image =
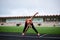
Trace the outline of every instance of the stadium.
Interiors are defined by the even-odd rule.
[[[3,37],[1,39],[4,40],[5,38],[4,36],[5,36],[11,39],[10,39],[7,40],[14,39],[14,40],[21,39],[21,40],[28,40],[30,38],[30,40],[32,40],[32,38],[35,40],[36,40],[36,39],[39,40],[39,39],[42,39],[43,40],[43,39],[48,39],[49,40],[49,39],[52,39],[55,40],[55,39],[60,39],[58,38],[59,36],[58,36],[60,34],[60,31],[59,31],[60,30],[60,15],[35,16],[33,20],[33,23],[36,29],[37,29],[38,31],[42,35],[39,37],[37,37],[35,31],[30,28],[29,28],[29,30],[27,31],[26,36],[23,37],[23,36],[21,36],[21,33],[22,33],[24,27],[25,21],[26,18],[30,18],[31,16],[14,16],[14,17],[0,17],[0,34],[2,35],[0,37]],[[53,37],[46,37],[47,36],[53,35]],[[14,39],[16,37],[16,39]],[[20,38],[17,37],[20,37]],[[42,37],[42,38],[39,38]],[[10,36],[10,35],[12,35]],[[19,36],[20,35],[20,36]],[[34,36],[35,36],[35,37]],[[46,38],[45,37],[46,37]],[[56,38],[55,38],[56,37]],[[4,38],[4,39],[3,38]],[[24,39],[23,38],[24,38]]]
[[[60,40],[60,0],[0,0],[0,40]]]
[[[34,17],[33,22],[35,25],[36,26],[40,25],[41,26],[52,26],[50,27],[55,26],[60,26],[60,15],[47,15],[45,16],[36,16]],[[15,26],[19,25],[23,26],[25,22],[26,18],[32,17],[30,16],[16,16],[14,17],[0,17],[0,26]]]

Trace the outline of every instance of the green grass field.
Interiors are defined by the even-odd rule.
[[[38,31],[40,34],[60,34],[60,27],[35,27]],[[24,27],[22,26],[0,26],[0,32],[18,32],[22,33]],[[29,28],[27,32],[28,33],[35,33],[35,31],[31,28]]]

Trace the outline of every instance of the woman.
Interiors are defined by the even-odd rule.
[[[37,33],[38,37],[40,35],[36,29],[35,28],[32,21],[33,17],[37,14],[38,14],[38,12],[30,18],[26,19],[25,24],[25,25],[22,35],[25,35],[25,33],[28,29],[29,27],[35,29],[33,30]]]

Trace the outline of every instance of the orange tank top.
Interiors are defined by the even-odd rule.
[[[30,23],[31,25],[32,21],[31,19],[27,19],[26,21],[29,25]]]

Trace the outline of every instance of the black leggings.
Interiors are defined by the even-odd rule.
[[[27,23],[25,23],[25,26],[23,30],[23,33],[25,33],[28,29],[29,28]],[[34,23],[30,24],[36,33],[38,33],[38,32],[35,28],[33,24]]]

